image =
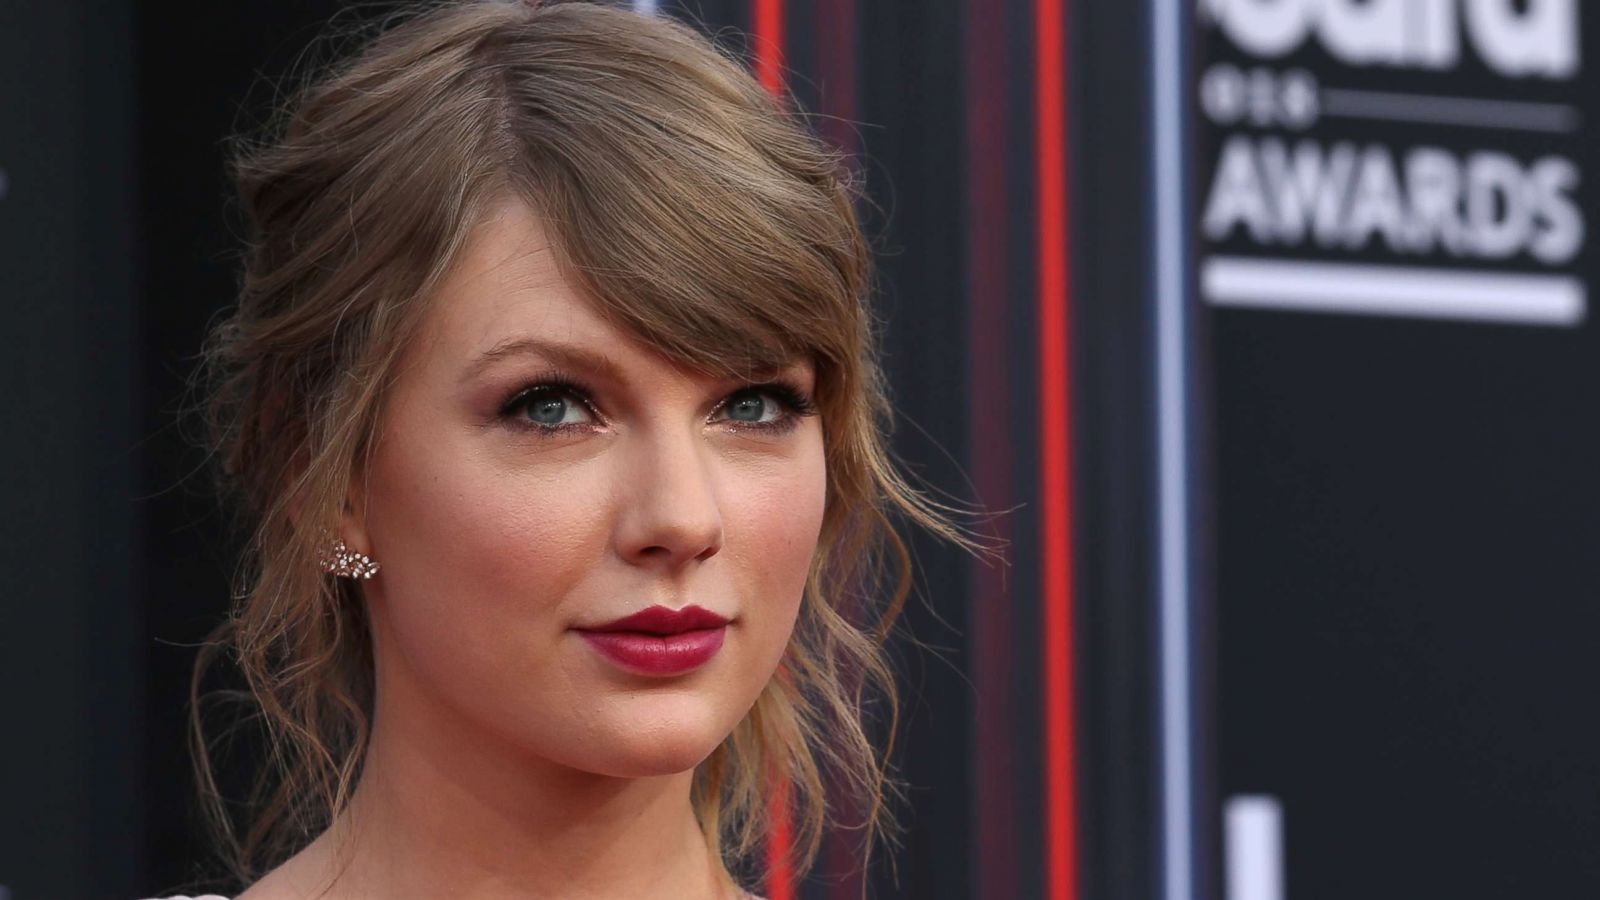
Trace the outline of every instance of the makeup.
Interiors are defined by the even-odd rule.
[[[690,606],[675,610],[662,606],[653,606],[638,613],[595,627],[577,629],[580,635],[606,659],[619,667],[636,674],[658,677],[669,677],[688,673],[710,661],[723,644],[729,620],[698,606]]]

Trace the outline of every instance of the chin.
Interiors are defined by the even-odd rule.
[[[724,724],[720,719],[707,715],[673,715],[673,704],[664,703],[647,714],[608,723],[607,734],[595,736],[595,746],[588,748],[589,764],[580,767],[618,777],[644,777],[676,774],[692,770],[707,758],[727,736],[738,722]]]

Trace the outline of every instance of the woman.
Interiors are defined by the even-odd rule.
[[[859,809],[868,844],[887,825],[885,755],[873,735],[893,733],[895,692],[879,646],[907,591],[906,554],[889,521],[902,517],[964,544],[937,507],[908,488],[884,454],[885,406],[865,303],[869,260],[840,163],[742,69],[686,27],[597,5],[469,2],[430,7],[393,26],[299,95],[272,140],[240,150],[234,170],[251,233],[238,307],[214,332],[208,354],[217,457],[255,527],[239,603],[216,643],[236,657],[270,739],[269,765],[243,828],[225,810],[209,767],[198,701],[194,721],[201,776],[244,900],[376,897],[743,897],[733,875],[764,857],[775,807],[788,810],[794,871],[811,861],[828,808]]]

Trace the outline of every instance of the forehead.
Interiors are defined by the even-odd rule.
[[[453,268],[440,285],[429,311],[429,343],[442,355],[464,359],[477,356],[513,334],[537,334],[564,342],[613,345],[628,339],[600,315],[559,267],[553,241],[537,214],[524,202],[508,200],[494,206],[474,229]]]
[[[587,295],[582,284],[569,277],[560,264],[556,239],[533,206],[519,199],[504,199],[490,208],[470,233],[451,270],[437,288],[415,347],[424,358],[413,358],[412,366],[475,370],[507,344],[529,339],[581,349],[604,356],[622,369],[637,368],[640,375],[663,375],[668,368],[684,375],[694,374],[698,368],[663,352],[614,319]],[[804,353],[737,364],[727,344],[715,343],[710,355],[728,363],[727,371],[698,374],[753,377],[788,370],[811,372],[814,366]]]

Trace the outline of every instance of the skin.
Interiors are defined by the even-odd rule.
[[[684,370],[606,322],[556,266],[538,216],[524,203],[507,200],[484,219],[438,298],[393,387],[379,443],[342,525],[345,543],[381,563],[379,575],[363,584],[372,624],[378,690],[371,747],[351,808],[324,834],[240,898],[633,898],[648,896],[715,898],[740,896],[702,837],[689,803],[693,770],[735,728],[772,676],[791,635],[822,521],[826,481],[821,422],[747,383]],[[731,619],[721,651],[694,672],[665,679],[628,673],[606,659],[573,629],[614,620],[652,605],[698,605]],[[584,384],[596,411],[549,390],[503,416],[508,397],[555,372]],[[807,363],[770,374],[809,398],[815,375]],[[485,352],[523,338],[539,342],[478,365]],[[556,432],[527,427],[554,420]]]

